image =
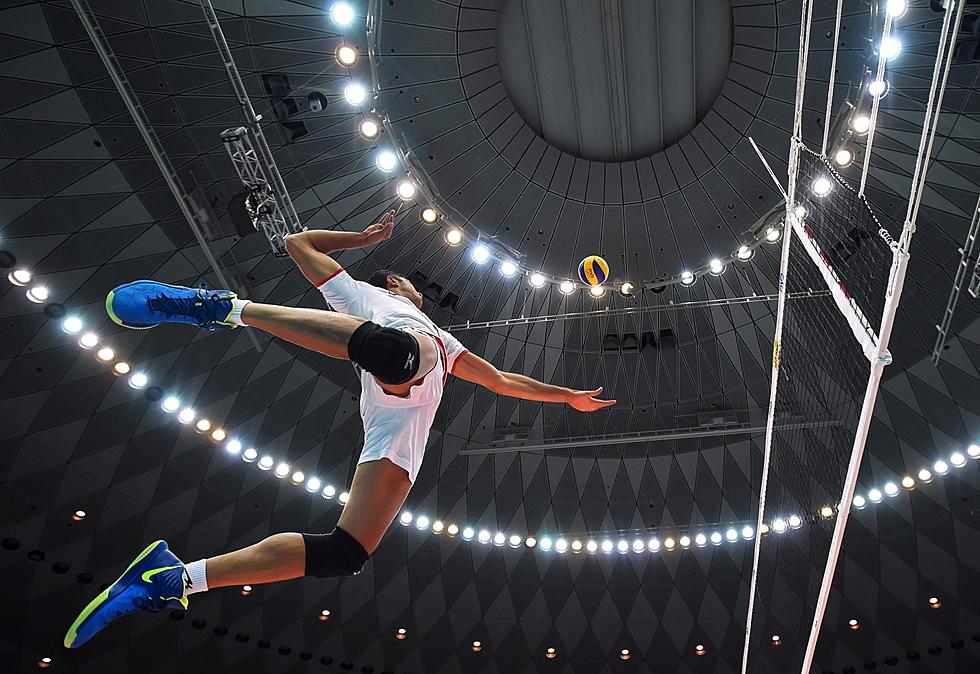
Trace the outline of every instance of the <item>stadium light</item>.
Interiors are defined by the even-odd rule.
[[[360,123],[358,129],[360,135],[367,140],[372,140],[376,138],[380,131],[380,125],[377,120],[370,118],[365,118]]]
[[[334,23],[340,26],[347,26],[354,20],[354,10],[347,2],[335,2],[330,8],[330,16]]]
[[[363,85],[352,81],[351,83],[347,84],[344,90],[344,96],[348,103],[355,106],[361,105],[367,97],[367,92]]]
[[[887,61],[895,58],[902,52],[902,44],[901,40],[893,36],[883,39],[880,45],[879,54]]]

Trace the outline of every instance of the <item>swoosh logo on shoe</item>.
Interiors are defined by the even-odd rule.
[[[152,578],[156,575],[165,571],[180,568],[180,565],[171,566],[148,570],[141,575],[141,579],[145,582],[149,583],[152,582]]]

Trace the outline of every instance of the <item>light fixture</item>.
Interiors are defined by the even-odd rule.
[[[113,367],[113,372],[117,375],[125,375],[130,371],[131,367],[127,362],[123,361],[118,361]]]
[[[823,505],[820,510],[820,514],[821,518],[829,520],[833,518],[835,513],[834,507],[830,505]]]
[[[716,258],[709,261],[709,272],[713,275],[717,276],[722,274],[725,270],[725,266],[720,259]]]
[[[397,157],[391,150],[381,150],[377,155],[376,160],[376,164],[379,169],[384,172],[390,172],[394,170],[397,164]]]
[[[880,98],[888,93],[889,87],[887,80],[881,79],[876,79],[868,84],[868,91],[871,96],[875,98]]]
[[[633,284],[627,281],[628,282],[624,282],[620,285],[619,292],[624,296],[629,296],[633,295],[635,289]]]
[[[940,608],[942,604],[939,598],[935,596],[928,598],[929,606],[934,609]]]
[[[405,179],[397,184],[397,193],[400,199],[407,201],[414,199],[417,192],[415,184],[410,180]]]
[[[807,213],[806,208],[801,205],[797,205],[794,209],[794,214],[798,220],[804,219]]]
[[[278,463],[275,468],[274,473],[277,478],[285,478],[289,474],[290,470],[290,466],[285,463]]]
[[[572,294],[575,290],[575,285],[572,281],[567,280],[560,282],[559,288],[560,292],[566,295]]]
[[[517,266],[513,262],[508,260],[504,260],[499,266],[499,270],[501,274],[505,277],[510,277],[514,275],[517,271]]]
[[[781,518],[775,518],[772,523],[772,530],[778,534],[784,533],[787,529],[787,521]]]
[[[69,316],[63,320],[61,327],[63,331],[69,334],[74,334],[80,331],[83,326],[82,321],[76,316]]]
[[[589,540],[586,545],[587,552],[591,554],[595,554],[599,547],[597,543],[593,540]]]
[[[252,463],[258,458],[258,454],[256,449],[252,447],[249,447],[242,452],[242,459],[247,463]]]
[[[965,455],[960,452],[955,452],[950,455],[950,463],[955,467],[959,468],[965,466],[967,462]]]
[[[148,383],[148,378],[146,374],[142,372],[135,372],[130,377],[128,381],[129,386],[134,389],[143,389]]]
[[[242,444],[238,439],[233,439],[226,443],[225,447],[226,451],[232,454],[238,454],[242,449]]]
[[[967,453],[971,458],[976,459],[980,459],[980,444],[975,443],[968,446]]]
[[[831,192],[832,188],[832,182],[825,176],[818,176],[813,182],[811,187],[814,194],[821,197],[825,196]]]
[[[115,357],[115,353],[113,349],[109,347],[104,347],[98,351],[96,355],[97,359],[104,362],[111,361]]]
[[[910,476],[904,476],[901,481],[901,486],[906,489],[910,490],[914,488],[915,484],[915,480]]]
[[[350,82],[345,86],[344,95],[348,103],[354,106],[359,106],[364,102],[367,96],[367,92],[363,85],[355,82]]]
[[[438,213],[435,209],[431,208],[424,208],[421,213],[421,217],[422,221],[428,224],[432,224],[436,222],[438,218]]]
[[[26,269],[21,268],[11,271],[8,275],[8,280],[11,284],[22,287],[27,285],[32,280],[32,275],[30,271]]]
[[[552,548],[552,542],[550,538],[546,537],[542,537],[539,542],[540,549],[547,552]]]
[[[879,54],[886,60],[890,60],[898,56],[902,50],[902,44],[901,40],[893,36],[889,36],[880,42]]]
[[[454,228],[447,231],[445,235],[446,242],[451,246],[455,246],[460,244],[462,240],[462,232],[458,229]]]
[[[695,647],[694,651],[697,656],[701,656],[705,655],[706,651],[704,645],[702,644],[697,644]]]
[[[707,543],[707,537],[702,533],[700,533],[695,536],[694,540],[695,544],[699,547],[704,547]]]
[[[782,644],[781,639],[779,635],[778,634],[774,634],[771,638],[771,642],[774,646],[778,646]]]
[[[688,270],[686,270],[681,273],[680,278],[680,283],[685,286],[692,286],[696,282],[697,278],[694,273]]]
[[[766,535],[770,532],[770,528],[768,524],[766,523],[762,523],[759,528],[759,531],[760,535]]]
[[[754,529],[750,526],[747,525],[742,528],[741,533],[743,539],[748,540],[752,538],[754,534]]]
[[[515,535],[511,535],[508,541],[509,545],[513,548],[518,548],[523,544],[523,540],[520,535],[513,534]]]
[[[632,549],[634,553],[638,553],[642,552],[645,548],[644,542],[640,539],[635,539],[632,544]]]
[[[793,514],[788,519],[788,523],[790,528],[797,529],[802,526],[802,519],[799,515]]]
[[[741,245],[736,254],[737,258],[741,261],[748,261],[753,257],[754,251],[753,249],[746,245]]]
[[[194,409],[188,407],[184,407],[178,414],[178,421],[183,424],[187,424],[193,421],[196,415],[196,413]]]
[[[620,659],[624,661],[629,660],[631,656],[630,653],[629,649],[622,649],[619,655]]]
[[[860,625],[858,620],[853,618],[848,621],[848,624],[851,630],[855,630],[859,629]]]
[[[83,348],[88,349],[94,348],[98,344],[99,338],[95,333],[89,332],[81,335],[78,340],[79,345]]]
[[[475,530],[471,527],[467,527],[463,529],[462,535],[463,539],[468,541],[473,539],[475,535]]]
[[[737,530],[733,528],[726,529],[725,537],[727,541],[731,542],[735,542],[738,540],[739,534]]]
[[[305,487],[306,490],[311,493],[315,493],[319,491],[321,487],[322,483],[320,479],[316,477],[312,477],[307,480]]]
[[[880,490],[876,488],[872,488],[868,493],[868,498],[871,502],[876,503],[880,503],[883,498],[883,494]]]
[[[867,115],[862,114],[854,117],[851,121],[851,127],[854,132],[860,135],[867,134],[870,129],[871,121]]]
[[[367,140],[372,140],[377,137],[380,131],[380,125],[374,118],[365,118],[360,123],[358,129],[360,135]]]
[[[415,526],[420,530],[427,529],[430,524],[430,520],[427,516],[423,515],[416,518]]]
[[[321,493],[323,497],[329,499],[333,498],[336,494],[336,488],[331,485],[326,485],[328,486],[324,487]]]
[[[532,536],[528,536],[523,543],[529,548],[534,548],[537,544],[536,538]]]
[[[554,547],[555,551],[559,553],[565,553],[568,549],[568,542],[564,539],[559,539],[555,542]]]
[[[621,554],[626,554],[629,550],[629,543],[625,540],[620,540],[617,544],[617,551]]]
[[[480,641],[476,640],[472,642],[471,647],[472,652],[476,653],[481,651],[482,649],[482,644]]]
[[[886,5],[886,9],[889,15],[894,19],[902,18],[908,9],[908,4],[907,0],[887,0]]]
[[[780,240],[782,231],[780,227],[769,227],[765,233],[765,240],[770,243],[774,243]]]
[[[594,285],[589,287],[589,291],[592,296],[597,299],[603,297],[605,294],[605,288],[601,285]]]
[[[196,428],[198,432],[206,432],[210,430],[211,424],[209,420],[205,419],[201,419],[196,423]]]
[[[271,456],[266,455],[259,459],[257,466],[262,470],[267,471],[273,469],[274,461]]]
[[[338,502],[342,504],[346,504],[349,498],[350,494],[346,491],[342,491],[338,496]]]
[[[489,543],[491,539],[491,535],[488,531],[484,529],[479,532],[477,536],[477,539],[480,543],[485,544]]]
[[[866,499],[861,495],[855,495],[852,500],[852,504],[854,508],[861,509],[866,506]]]
[[[495,546],[499,547],[503,546],[506,542],[506,536],[501,532],[497,532],[493,537],[493,542]]]
[[[438,534],[445,530],[445,524],[440,520],[435,520],[432,524],[432,529],[433,533]]]
[[[398,628],[396,632],[396,639],[400,640],[404,640],[406,638],[407,634],[407,630],[404,628]]]
[[[249,585],[243,585],[241,589],[241,592],[242,596],[247,596],[251,593],[252,589],[253,588]]]
[[[663,543],[663,547],[668,550],[673,550],[677,542],[671,537],[667,537]]]
[[[529,278],[529,282],[532,287],[539,288],[545,285],[546,279],[544,275],[538,272],[533,272]]]
[[[919,480],[924,483],[929,483],[932,479],[932,473],[927,469],[923,468],[918,472],[917,476]]]
[[[884,489],[885,494],[890,497],[895,497],[899,493],[899,489],[898,485],[893,482],[889,482],[885,484]]]
[[[454,523],[450,523],[446,529],[447,533],[450,537],[455,537],[459,532],[459,526]]]
[[[660,548],[661,545],[659,539],[654,537],[648,541],[647,546],[648,550],[652,552],[657,552]]]
[[[345,2],[335,2],[330,8],[330,17],[338,26],[347,26],[354,20],[354,11],[352,7]]]
[[[723,535],[719,532],[716,531],[711,533],[710,540],[713,545],[720,545],[723,541]]]
[[[576,539],[571,542],[570,548],[573,553],[579,553],[583,550],[583,545],[581,541]]]
[[[948,464],[941,460],[939,460],[934,463],[933,468],[934,472],[940,475],[944,475],[948,472],[949,468]]]
[[[471,251],[471,257],[473,261],[479,264],[485,263],[490,258],[490,251],[484,244],[477,244]]]
[[[177,397],[169,396],[164,399],[161,404],[162,409],[166,412],[171,413],[176,412],[180,406],[180,401]]]
[[[853,160],[853,154],[851,150],[846,148],[841,148],[834,154],[834,160],[837,165],[841,167],[845,167],[851,164]]]
[[[555,648],[554,647],[550,647],[546,649],[545,657],[549,659],[553,659],[557,656],[557,652]]]
[[[76,510],[71,517],[75,521],[83,521],[86,516],[86,512],[83,510]]]
[[[413,520],[413,515],[407,511],[403,511],[399,518],[399,522],[404,526],[409,525]]]
[[[335,51],[335,56],[339,64],[346,67],[349,67],[355,64],[357,60],[357,52],[352,46],[345,44],[341,44]]]
[[[323,609],[318,617],[320,621],[324,621],[325,622],[329,620],[331,613],[329,609]]]
[[[214,442],[222,442],[226,437],[226,432],[220,428],[212,430],[211,437]]]
[[[39,304],[45,302],[49,296],[49,291],[47,287],[38,285],[32,287],[26,291],[26,298],[32,302]]]

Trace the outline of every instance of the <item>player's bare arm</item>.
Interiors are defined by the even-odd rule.
[[[378,221],[359,232],[353,232],[330,230],[310,230],[286,236],[285,241],[287,253],[310,282],[317,285],[340,271],[341,265],[329,255],[337,251],[364,247],[379,243],[388,239],[393,231],[395,211],[391,210],[385,213]]]

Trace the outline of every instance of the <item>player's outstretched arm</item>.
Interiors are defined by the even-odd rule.
[[[339,271],[342,267],[328,254],[335,251],[363,247],[387,240],[391,235],[394,223],[395,210],[384,214],[377,223],[371,225],[361,232],[352,232],[328,230],[311,230],[285,236],[285,244],[287,252],[309,281],[316,285],[331,277]]]
[[[501,371],[483,359],[467,351],[457,359],[453,371],[454,375],[482,386],[498,394],[534,401],[566,403],[582,412],[592,412],[615,404],[617,400],[602,400],[597,397],[602,393],[602,387],[589,391],[579,391],[544,383],[523,375]]]

